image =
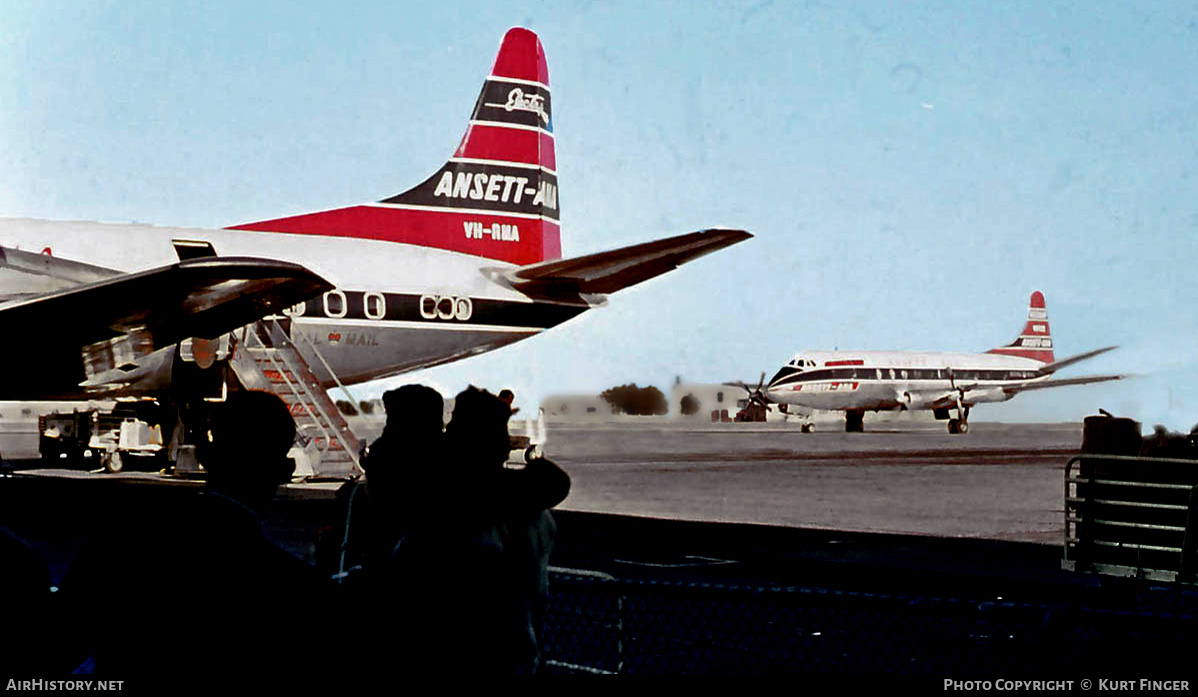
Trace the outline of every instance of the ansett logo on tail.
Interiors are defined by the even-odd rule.
[[[506,126],[524,129],[537,129],[552,133],[552,113],[550,93],[547,86],[532,82],[492,76],[487,79],[472,119],[474,123]]]
[[[526,94],[523,89],[518,87],[512,89],[508,94],[506,102],[502,103],[486,103],[485,106],[503,108],[506,112],[519,111],[531,112],[538,115],[546,127],[550,120],[545,96],[537,94]]]
[[[526,176],[517,176],[505,174],[489,174],[485,172],[444,171],[441,176],[433,193],[434,197],[452,198],[521,204],[526,197],[530,198],[532,207],[543,207],[553,210],[557,209],[557,188],[555,184],[542,180],[534,182],[536,186],[528,186],[530,178]]]
[[[558,189],[555,174],[537,167],[467,162],[449,162],[422,184],[402,194],[382,201],[386,204],[412,204],[436,208],[468,209],[473,211],[530,217],[542,217],[554,221],[558,220]]]

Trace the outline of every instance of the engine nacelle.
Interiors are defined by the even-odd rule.
[[[1015,394],[1007,392],[998,386],[979,389],[970,390],[966,392],[965,399],[967,404],[989,403],[1006,401],[1011,399]]]
[[[918,392],[914,393],[904,390],[897,390],[897,400],[901,407],[909,410],[924,409],[931,408],[934,403],[951,395],[944,394],[922,393]]]

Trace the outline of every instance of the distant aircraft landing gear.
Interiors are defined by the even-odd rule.
[[[968,407],[959,410],[959,418],[950,419],[948,423],[948,432],[951,434],[964,434],[968,433],[968,422],[967,422],[969,411]]]
[[[953,370],[951,366],[946,369],[949,379],[950,386],[957,394],[956,401],[957,418],[948,420],[948,432],[951,434],[965,434],[969,431],[967,422],[969,414],[969,407],[965,403],[965,396],[966,388],[957,386],[955,379]],[[947,416],[948,409],[946,408],[943,413]],[[938,418],[941,418],[937,413]]]
[[[845,432],[863,432],[863,427],[864,411],[846,411]]]

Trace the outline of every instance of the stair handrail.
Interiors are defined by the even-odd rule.
[[[330,443],[333,438],[340,444],[342,450],[348,454],[355,467],[361,468],[359,456],[357,449],[349,446],[342,434],[333,429],[334,419],[327,413],[317,397],[313,393],[313,389],[301,380],[300,383],[308,399],[305,400],[303,396],[297,394],[304,402],[305,407],[316,422],[322,433],[326,439],[326,443]],[[267,317],[263,322],[270,321],[271,325],[267,328],[269,332],[272,328],[277,331],[277,336],[285,342],[289,343],[295,350],[300,361],[304,361],[303,357],[299,353],[298,346],[296,346],[294,340],[283,328],[276,317]],[[290,362],[286,355],[279,354],[279,356],[291,371],[295,374],[299,372]],[[309,402],[320,412],[320,418],[315,417],[307,403]],[[316,354],[325,365],[327,369],[329,369],[322,356],[317,351]],[[322,420],[331,427],[327,431],[321,423]],[[316,387],[323,392],[324,388],[320,386],[318,381]],[[276,336],[272,331],[272,341],[276,341]],[[344,421],[343,415],[338,414],[342,419]],[[323,396],[328,396],[326,391]],[[332,405],[336,410],[336,404]],[[335,374],[333,379],[337,380]],[[290,387],[290,381],[287,382]],[[346,426],[348,431],[348,422]]]
[[[348,400],[356,409],[358,405],[355,397],[341,381],[315,344],[307,335],[302,332],[297,332],[298,336],[307,344],[324,368],[332,378],[338,388]],[[269,318],[281,332],[283,330],[276,317]],[[294,336],[290,340],[295,341]]]
[[[279,375],[281,381],[285,384],[292,394],[303,407],[317,427],[327,443],[330,443],[330,435],[328,430],[322,425],[321,420],[312,410],[303,392],[296,385],[287,375],[288,370],[295,376],[295,371],[276,353],[270,351],[271,347],[267,346],[253,329],[255,325],[247,325],[244,342],[247,348],[266,350],[265,356],[270,365]],[[264,381],[269,384],[269,380],[254,360],[254,366]],[[247,337],[253,337],[253,342],[249,341]],[[262,323],[257,321],[256,325]]]

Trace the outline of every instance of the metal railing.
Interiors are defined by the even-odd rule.
[[[355,467],[360,467],[359,454],[356,447],[341,433],[332,427],[339,421],[345,421],[338,412],[335,419],[322,405],[321,396],[327,397],[323,387],[312,377],[314,384],[310,385],[302,376],[311,374],[297,348],[275,318],[269,318],[242,328],[238,338],[241,345],[263,357],[270,368],[278,377],[278,382],[284,386],[316,428],[325,445],[317,448],[322,454],[334,449],[334,443],[347,454]],[[273,390],[271,378],[258,366],[258,361],[252,353],[243,358],[252,364],[262,387]],[[312,345],[313,352],[319,358],[336,381],[341,384],[317,349]],[[268,332],[272,345],[268,346],[258,332],[259,327]],[[308,434],[302,434],[301,438],[308,439]],[[316,394],[313,390],[321,390],[321,395]]]
[[[358,403],[355,397],[341,381],[335,372],[319,350],[316,345],[307,335],[302,332],[293,332],[292,342],[294,342],[294,335],[298,335],[300,339],[304,341],[308,347],[334,382],[337,387],[350,403],[356,407]],[[272,322],[279,332],[283,334],[283,330],[276,317],[270,317],[268,318]]]
[[[1198,563],[1198,461],[1126,456],[1083,454],[1068,460],[1065,471],[1065,550],[1063,564],[1064,569],[1165,582],[1194,582]]]

